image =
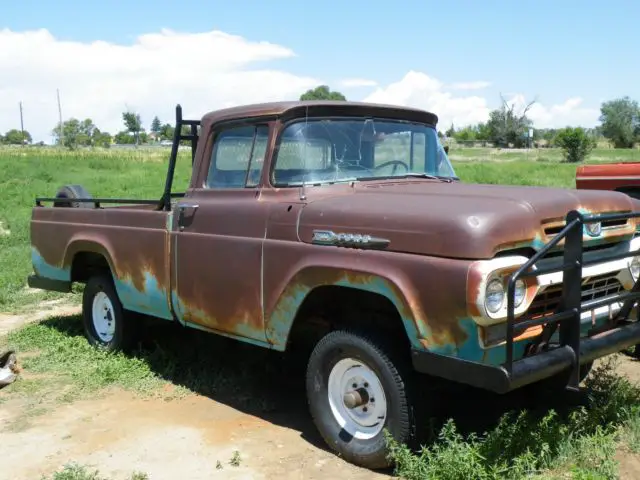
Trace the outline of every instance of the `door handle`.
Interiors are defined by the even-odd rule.
[[[198,204],[186,203],[178,204],[178,212],[179,210],[178,218],[178,226],[180,231],[183,231],[184,229],[185,212],[187,211],[194,212],[199,206]]]
[[[182,204],[178,204],[178,209],[182,211],[189,210],[194,210],[198,208],[199,206],[199,204],[186,203],[180,203]]]

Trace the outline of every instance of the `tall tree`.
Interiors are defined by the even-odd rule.
[[[515,108],[515,103],[509,105],[501,96],[502,102],[501,108],[492,111],[487,125],[491,141],[497,146],[506,147],[511,143],[517,148],[524,146],[526,142],[526,136],[528,128],[532,125],[532,121],[527,117],[527,113],[535,101],[531,102],[525,106],[521,113],[516,113]]]
[[[55,126],[52,132],[57,138],[59,144],[62,132],[63,145],[71,149],[81,146],[105,146],[105,143],[110,143],[111,136],[107,133],[101,132],[89,117],[81,121],[75,118],[71,118],[63,122],[61,130],[60,125]]]
[[[4,137],[0,137],[1,143],[13,145],[21,145],[32,142],[32,138],[29,132],[25,130],[24,133],[20,130],[16,129],[12,129],[7,131]]]
[[[150,131],[152,132],[157,136],[161,133],[162,125],[160,119],[156,115],[151,122]]]
[[[313,89],[308,90],[300,96],[300,100],[324,100],[345,101],[347,100],[345,96],[341,93],[337,91],[331,91],[327,85],[320,85]]]
[[[139,144],[140,138],[140,134],[143,130],[142,125],[142,121],[140,115],[130,111],[127,111],[122,114],[123,121],[125,125],[126,130],[134,136],[136,144]]]
[[[637,101],[631,99],[627,96],[620,98],[605,102],[601,106],[601,113],[600,120],[602,124],[601,130],[604,137],[611,141],[615,148],[632,148],[637,140],[640,133],[640,108]]]

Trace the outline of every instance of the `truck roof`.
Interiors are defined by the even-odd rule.
[[[430,124],[434,126],[438,123],[438,116],[425,110],[402,106],[349,101],[333,101],[311,100],[309,101],[283,101],[252,104],[232,107],[209,112],[202,117],[202,125],[208,125],[219,122],[243,118],[268,117],[285,117],[289,119],[303,117],[307,114],[311,116],[324,115],[337,115],[380,116],[392,119],[405,120]]]

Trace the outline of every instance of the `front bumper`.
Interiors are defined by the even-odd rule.
[[[604,356],[615,353],[640,343],[640,322],[629,322],[624,325],[581,340],[579,350],[579,359],[572,347],[568,345],[556,347],[513,362],[510,374],[504,366],[494,366],[468,361],[462,359],[415,349],[412,352],[412,362],[416,371],[440,377],[445,379],[499,393],[505,393],[572,369],[578,364],[582,365]]]

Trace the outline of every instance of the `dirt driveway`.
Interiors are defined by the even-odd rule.
[[[54,471],[70,461],[98,468],[104,477],[127,480],[134,471],[144,472],[153,480],[184,478],[192,480],[219,478],[230,479],[390,479],[389,473],[375,473],[352,466],[326,450],[308,417],[302,381],[292,381],[278,363],[273,363],[268,354],[198,332],[187,332],[185,337],[177,339],[173,331],[163,335],[161,326],[152,339],[171,361],[171,366],[157,366],[157,373],[164,375],[171,370],[172,383],[186,386],[192,393],[175,400],[145,399],[123,390],[112,389],[92,398],[59,404],[41,414],[25,415],[26,396],[0,395],[0,442],[3,459],[0,480],[37,479]],[[37,314],[16,318],[8,316],[0,317],[0,330],[9,325],[14,328],[25,322],[55,314],[67,316],[70,321],[78,322],[78,307],[53,303]],[[640,369],[635,362],[625,360],[622,366],[624,373],[640,381]],[[222,380],[215,388],[199,383],[197,379],[210,374],[213,368]],[[623,478],[634,478],[639,462],[634,458],[633,465],[622,465]],[[504,408],[492,399],[485,404],[494,406],[497,415]],[[199,365],[200,370],[186,372],[190,365]],[[38,406],[30,405],[31,411],[38,411]]]
[[[325,449],[308,416],[303,391],[298,387],[287,393],[271,379],[272,389],[264,388],[264,383],[263,372],[236,371],[232,365],[220,374],[238,379],[239,388],[225,387],[218,389],[218,394],[207,395],[196,392],[176,400],[146,399],[129,392],[118,390],[104,392],[97,398],[79,400],[59,405],[43,414],[25,415],[25,407],[28,397],[0,396],[0,442],[3,461],[0,470],[0,480],[38,479],[43,475],[50,475],[66,463],[75,462],[97,468],[104,477],[127,480],[134,471],[144,472],[153,480],[182,478],[192,480],[219,478],[230,479],[320,479],[346,477],[353,479],[388,479],[390,475],[373,473],[348,464]],[[29,321],[56,315],[68,316],[79,313],[78,307],[53,302],[34,314],[18,316],[4,315],[0,317],[0,332],[5,332]],[[224,351],[215,361],[239,362],[240,352]],[[260,383],[258,389],[241,396],[247,382]],[[222,342],[224,349],[243,350],[232,342]],[[212,336],[194,333],[194,338],[208,342]],[[252,358],[249,365],[258,365],[263,359]],[[235,466],[230,464],[234,454],[240,457]],[[27,370],[22,378],[30,378]]]

